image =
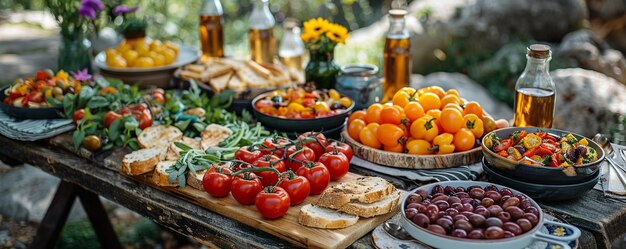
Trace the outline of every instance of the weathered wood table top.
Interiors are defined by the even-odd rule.
[[[226,248],[291,248],[295,246],[279,238],[196,205],[180,196],[174,196],[119,174],[109,161],[107,169],[107,158],[120,158],[125,152],[120,150],[102,154],[89,159],[68,150],[68,146],[53,145],[49,140],[37,142],[22,142],[0,136],[0,155],[37,166],[43,170],[62,179],[79,185],[86,189],[128,208],[168,228],[206,244]],[[626,232],[626,200],[615,198],[605,198],[600,191],[592,190],[577,200],[554,203],[542,203],[541,206],[549,213],[582,229],[583,233],[580,239],[580,248],[610,248],[612,243]],[[374,248],[371,244],[371,235],[366,235],[350,246],[354,248]],[[402,189],[411,189],[418,185],[414,182],[407,182],[391,177],[382,175]],[[381,175],[361,168],[351,168],[351,171],[365,175]]]

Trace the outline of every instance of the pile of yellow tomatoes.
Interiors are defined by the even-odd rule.
[[[430,86],[419,90],[409,87],[405,87],[396,92],[391,103],[381,104],[373,104],[364,110],[354,112],[348,119],[348,132],[350,137],[368,146],[387,151],[420,155],[435,154],[445,154],[470,150],[477,145],[477,139],[496,128],[496,123],[493,118],[483,111],[482,107],[477,102],[464,100],[454,88],[447,91],[437,86]]]
[[[105,51],[106,59],[106,64],[111,67],[118,68],[128,68],[132,67],[143,68],[163,66],[168,65],[174,62],[178,55],[179,49],[177,45],[168,41],[164,42],[164,43],[158,40],[150,40],[142,38],[135,39],[122,41],[116,48],[110,48]]]

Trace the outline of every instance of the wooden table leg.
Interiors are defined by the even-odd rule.
[[[118,249],[122,249],[121,245],[107,215],[106,211],[97,195],[84,189],[79,186],[78,196],[97,236],[103,248]]]

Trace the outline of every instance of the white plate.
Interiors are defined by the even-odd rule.
[[[114,72],[119,72],[123,73],[126,72],[130,73],[139,72],[147,72],[165,70],[177,68],[184,65],[192,63],[198,59],[200,54],[199,50],[193,48],[182,44],[178,44],[179,48],[179,52],[177,57],[175,61],[168,65],[155,67],[143,68],[138,68],[134,67],[130,68],[119,68],[109,67],[106,63],[106,56],[105,51],[100,52],[95,58],[95,65],[99,68],[103,70]]]

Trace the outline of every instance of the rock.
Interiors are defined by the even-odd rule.
[[[626,115],[626,87],[612,78],[597,72],[578,68],[571,69],[563,69],[552,71],[551,75],[555,83],[557,91],[556,93],[555,112],[553,127],[559,129],[570,131],[590,137],[599,132],[607,132],[604,128],[617,122],[620,115]]]
[[[555,56],[570,59],[576,62],[579,67],[595,71],[600,72],[621,82],[626,85],[626,60],[620,51],[613,49],[604,42],[594,37],[591,31],[584,29],[569,34],[564,37],[563,41],[555,51]]]
[[[440,86],[446,90],[452,88],[457,89],[462,97],[470,101],[476,101],[481,104],[484,110],[491,114],[496,119],[504,118],[505,119],[512,119],[513,115],[512,109],[507,105],[498,101],[491,96],[484,87],[473,81],[465,75],[458,73],[453,73],[439,72],[437,73],[433,73],[421,78],[419,76],[413,77],[411,87],[420,88],[433,85]]]

